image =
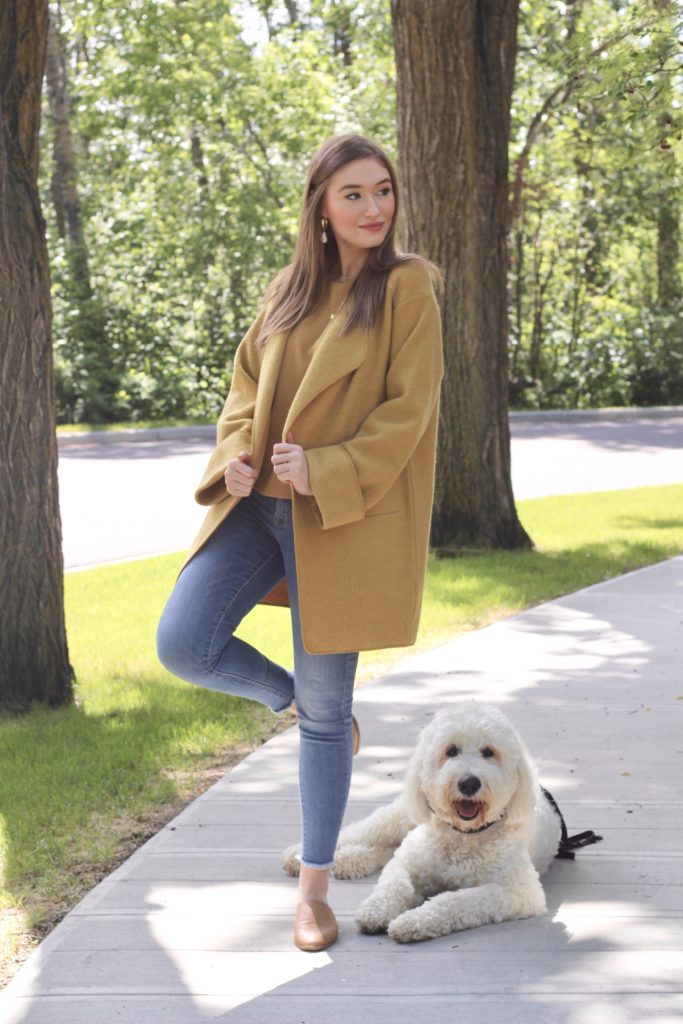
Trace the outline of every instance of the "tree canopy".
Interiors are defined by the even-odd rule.
[[[134,420],[167,416],[214,419],[229,387],[232,351],[247,329],[269,279],[292,256],[305,169],[314,150],[330,134],[356,130],[374,138],[396,158],[395,79],[389,0],[310,0],[227,4],[222,0],[61,0],[50,7],[59,35],[87,267],[87,285],[60,202],[54,93],[45,89],[40,182],[51,262],[58,422]],[[680,226],[682,16],[666,0],[525,0],[521,3],[510,150],[510,371],[512,403],[533,408],[665,403],[683,401]]]

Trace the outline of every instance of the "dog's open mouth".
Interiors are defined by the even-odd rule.
[[[475,820],[482,811],[482,804],[478,801],[463,799],[455,802],[455,808],[456,812],[461,819],[469,822]]]

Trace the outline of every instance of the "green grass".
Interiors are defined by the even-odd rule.
[[[200,689],[172,677],[156,661],[155,627],[185,555],[181,553],[66,575],[65,586],[70,657],[78,678],[76,705],[62,710],[36,709],[24,717],[0,719],[0,848],[4,869],[0,893],[0,924],[4,923],[4,954],[6,972],[90,887],[228,767],[284,724],[258,704]],[[482,625],[551,598],[683,552],[683,485],[662,487],[518,502],[520,518],[537,546],[533,551],[480,553],[457,558],[429,559],[420,634],[416,648],[361,652],[358,675],[359,685],[413,650],[435,646],[462,631]],[[292,666],[292,645],[288,610],[258,605],[243,621],[236,633],[276,661]]]
[[[516,503],[519,516],[536,547],[533,551],[496,552],[455,559],[431,560],[425,590],[421,639],[433,638],[438,642],[452,630],[475,627],[549,599],[683,552],[683,484],[639,489],[529,500]]]
[[[62,424],[57,427],[57,435],[94,431],[114,431],[130,429],[146,429],[150,428],[205,425],[215,426],[215,420],[178,418],[129,421],[105,424],[93,424],[84,422],[75,424]]]

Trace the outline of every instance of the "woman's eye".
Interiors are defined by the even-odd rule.
[[[482,757],[487,758],[493,758],[495,755],[493,749],[487,746],[482,749],[481,752]]]
[[[456,745],[452,745],[447,748],[445,752],[447,757],[454,757],[459,755],[459,749]]]
[[[353,193],[347,194],[345,198],[350,199],[355,196],[359,196],[360,193],[355,192]],[[390,187],[386,187],[379,192],[382,194],[387,194],[391,192]]]

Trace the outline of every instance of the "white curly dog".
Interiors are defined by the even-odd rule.
[[[383,867],[375,887],[359,908],[355,919],[361,931],[368,933],[386,932],[398,942],[420,941],[488,923],[541,915],[547,907],[540,877],[556,855],[561,835],[561,820],[541,790],[530,754],[509,719],[497,708],[471,700],[439,711],[421,732],[406,771],[402,793],[390,804],[345,827],[340,834],[332,870],[336,878],[362,878]],[[283,852],[283,868],[292,875],[299,873],[298,844]]]

